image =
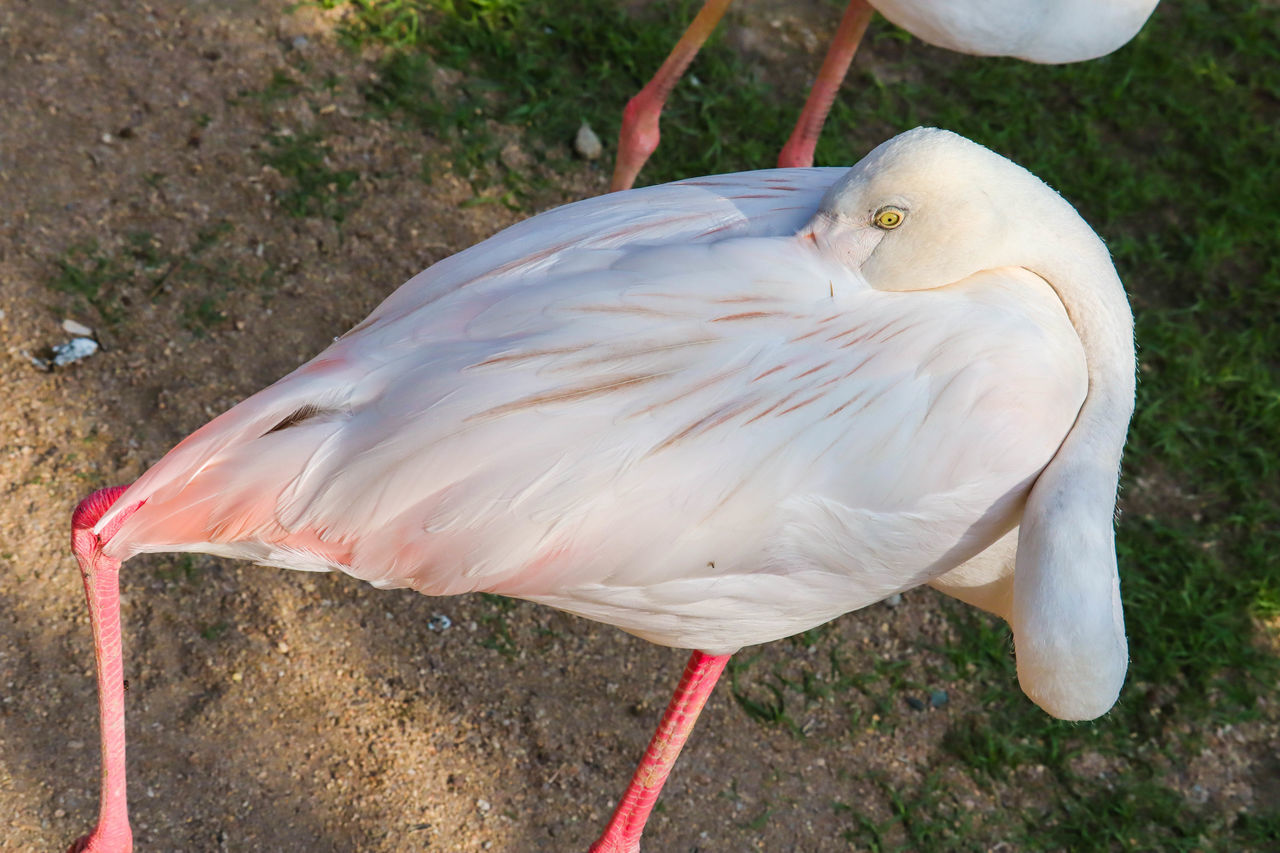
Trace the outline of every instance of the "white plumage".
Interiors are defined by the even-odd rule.
[[[1159,0],[965,0],[961,2],[936,2],[932,0],[871,0],[871,4],[890,21],[930,44],[963,53],[986,56],[1008,56],[1038,63],[1054,64],[1086,61],[1114,52],[1133,38],[1153,12]]]
[[[531,219],[416,276],[319,357],[199,430],[132,486],[97,526],[102,530],[119,508],[146,501],[105,548],[121,560],[138,551],[200,550],[298,569],[340,569],[379,586],[409,586],[432,595],[484,590],[527,598],[610,623],[658,643],[719,653],[799,632],[899,591],[935,580],[986,549],[1016,525],[1030,489],[1076,421],[1090,383],[1089,358],[1054,275],[1084,259],[1099,264],[1097,288],[1122,294],[1101,246],[1067,204],[1022,169],[950,133],[919,129],[887,143],[854,169],[775,170],[694,180],[580,202]],[[1008,563],[989,558],[940,582],[941,588],[1011,617]],[[902,227],[886,231],[858,221],[889,203],[904,212]],[[1116,467],[1111,462],[1104,510],[1111,512]],[[1080,236],[1089,242],[1063,250],[1051,241]]]

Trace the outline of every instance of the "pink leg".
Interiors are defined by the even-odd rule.
[[[713,656],[693,651],[680,682],[627,790],[600,838],[590,849],[590,853],[638,853],[640,838],[649,815],[680,752],[730,656]]]
[[[866,0],[850,0],[837,31],[791,137],[781,151],[778,162],[780,168],[812,166],[817,139],[874,10]]]
[[[631,188],[638,173],[660,142],[659,117],[668,96],[716,25],[732,0],[706,0],[705,4],[650,82],[625,107],[619,138],[617,158],[610,191],[617,191]]]
[[[118,575],[121,562],[103,556],[101,549],[132,511],[124,513],[101,536],[94,534],[93,527],[127,487],[98,490],[79,504],[72,517],[72,547],[81,569],[94,639],[98,684],[102,758],[99,822],[90,835],[77,840],[68,853],[129,853],[132,849],[132,838],[127,811],[124,712],[124,683]]]

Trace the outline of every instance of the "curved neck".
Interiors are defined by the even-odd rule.
[[[1134,403],[1135,387],[1135,356],[1132,313],[1123,287],[1105,245],[1067,202],[1055,193],[1050,196],[1040,196],[1029,216],[1051,229],[1056,239],[1024,250],[1021,265],[1045,279],[1059,296],[1085,351],[1089,385],[1087,396],[1072,430],[1064,441],[1063,449],[1072,449],[1071,455],[1087,451],[1100,462],[1118,467]]]
[[[1041,212],[1052,228],[1065,230],[1050,245],[1035,248],[1023,264],[1049,282],[1058,294],[1084,347],[1089,389],[1073,426],[1029,493],[1020,528],[1011,618],[1020,683],[1026,693],[1050,714],[1067,719],[1091,719],[1111,708],[1123,683],[1128,660],[1114,544],[1114,514],[1121,455],[1135,398],[1133,319],[1124,291],[1104,245],[1065,202],[1054,196],[1059,210]]]

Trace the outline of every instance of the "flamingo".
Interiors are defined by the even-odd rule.
[[[343,571],[381,587],[411,587],[431,596],[484,590],[530,600],[613,625],[658,644],[694,650],[672,701],[594,853],[636,853],[647,815],[725,662],[739,648],[795,634],[923,583],[1009,620],[1022,690],[1048,713],[1064,719],[1094,719],[1115,703],[1128,663],[1112,527],[1120,458],[1134,399],[1133,323],[1124,291],[1102,242],[1066,201],[1027,171],[977,144],[944,130],[919,128],[893,137],[852,167],[769,170],[694,179],[590,199],[540,214],[419,273],[317,357],[193,433],[131,485],[94,492],[74,512],[72,539],[88,599],[98,669],[103,787],[98,825],[71,849],[123,853],[132,847],[126,801],[123,674],[118,577],[121,562],[141,552],[198,551],[294,569]]]
[[[1159,0],[905,0],[850,0],[794,129],[779,155],[778,167],[811,167],[818,137],[849,66],[875,10],[893,23],[932,45],[979,56],[1010,56],[1037,63],[1056,64],[1084,61],[1112,53],[1134,37],[1152,13]],[[612,192],[630,188],[642,167],[660,143],[659,118],[667,98],[729,6],[732,0],[708,0],[649,83],[629,102],[624,111],[611,187]]]

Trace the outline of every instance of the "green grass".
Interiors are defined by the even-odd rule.
[[[201,570],[197,564],[194,556],[188,553],[180,555],[174,559],[166,562],[163,567],[154,570],[155,577],[169,584],[189,584],[193,582],[200,576]]]
[[[166,246],[149,231],[126,232],[118,247],[110,251],[97,246],[74,246],[55,261],[58,271],[48,282],[51,289],[71,296],[76,309],[91,308],[105,326],[116,327],[126,322],[131,308],[144,303],[175,305],[181,325],[198,338],[226,324],[227,319],[223,309],[229,295],[240,286],[270,293],[272,274],[270,266],[255,274],[238,262],[229,261],[220,250],[232,226],[225,221],[197,230],[187,245]]]
[[[975,830],[972,818],[937,773],[932,773],[915,786],[905,789],[878,774],[873,774],[873,780],[888,804],[889,818],[877,822],[866,817],[863,809],[838,801],[832,805],[837,814],[845,815],[853,825],[842,836],[856,849],[874,852],[936,850],[981,852],[989,849]]]
[[[104,324],[113,326],[122,320],[128,305],[128,297],[124,290],[131,278],[129,271],[120,265],[116,258],[100,252],[96,244],[72,247],[64,256],[56,261],[58,272],[50,282],[51,289],[71,295],[74,299],[73,303],[78,310],[92,309]]]
[[[539,176],[507,167],[497,157],[503,140],[494,126],[518,131],[535,163],[554,171],[565,168],[570,144],[581,122],[587,120],[605,141],[616,138],[622,107],[663,60],[675,37],[671,21],[690,20],[698,5],[690,2],[661,2],[648,5],[639,19],[628,15],[619,4],[461,0],[322,0],[321,6],[347,9],[342,38],[353,47],[381,46],[377,81],[363,89],[373,110],[396,115],[450,144],[448,169],[472,181],[478,192],[497,184],[522,195]],[[774,140],[784,138],[794,109],[767,96],[767,86],[754,79],[744,63],[714,41],[696,70],[702,86],[679,86],[665,111],[663,126],[671,142],[661,147],[642,177],[648,182],[764,164],[773,156]],[[464,72],[458,82],[441,83],[440,68]]]
[[[334,169],[329,162],[330,150],[318,133],[296,134],[275,133],[267,138],[268,147],[261,155],[263,162],[277,170],[288,182],[288,187],[278,194],[276,200],[289,215],[297,217],[322,216],[341,222],[350,208],[348,197],[359,174],[353,169]]]
[[[231,627],[229,623],[222,621],[211,623],[201,630],[200,634],[206,640],[212,642],[217,640]]]
[[[479,621],[489,629],[489,635],[477,640],[481,646],[497,652],[507,658],[515,658],[520,648],[511,630],[509,619],[513,611],[521,605],[513,599],[488,593],[480,593],[480,597],[489,605],[489,611],[480,616]]]
[[[952,711],[942,750],[984,787],[1008,785],[1024,767],[1044,765],[1040,809],[1009,813],[975,828],[933,776],[912,792],[879,785],[891,819],[875,824],[849,808],[849,841],[876,850],[983,849],[1004,838],[1030,849],[1275,849],[1277,813],[1224,817],[1185,801],[1162,777],[1197,752],[1204,730],[1257,717],[1259,695],[1276,698],[1277,663],[1265,635],[1280,610],[1280,197],[1280,15],[1273,5],[1235,1],[1164,3],[1153,21],[1129,47],[1099,61],[1057,68],[959,56],[930,48],[878,20],[868,33],[879,62],[855,67],[818,148],[819,164],[850,164],[889,134],[921,123],[948,127],[1021,162],[1065,194],[1108,241],[1134,302],[1141,361],[1138,407],[1126,455],[1126,484],[1117,540],[1133,662],[1117,709],[1095,724],[1054,722],[1016,693],[1010,638],[1003,625],[958,605],[948,609],[955,640],[934,651],[946,663],[933,669],[905,662],[847,663],[836,632],[798,639],[826,653],[799,657],[774,649],[736,659],[729,671],[733,697],[748,716],[805,737],[797,721],[814,704],[833,703],[849,724],[840,737],[858,738],[868,724],[890,728],[913,713],[903,698],[943,686],[981,698],[977,711]],[[695,4],[655,3],[629,16],[616,5],[548,0],[325,0],[347,10],[342,37],[351,46],[375,49],[378,79],[362,91],[372,111],[425,131],[448,145],[448,167],[481,190],[498,183],[519,194],[531,177],[511,174],[497,154],[512,131],[541,166],[562,170],[568,141],[585,118],[607,142],[615,138],[622,106],[660,63]],[[663,145],[641,176],[642,182],[771,165],[798,108],[715,37],[690,69],[701,85],[680,84],[663,115]],[[1109,757],[1125,771],[1108,783],[1076,773],[1072,762],[1087,752]]]

